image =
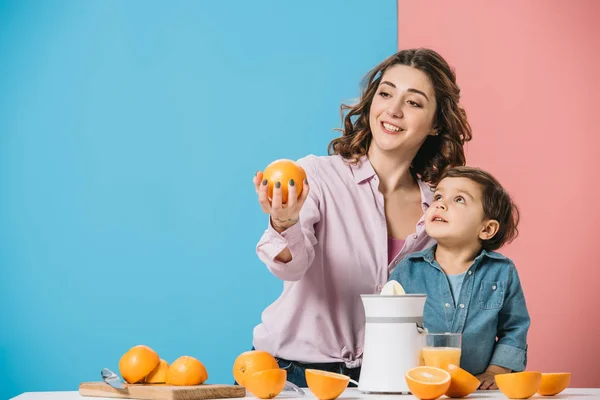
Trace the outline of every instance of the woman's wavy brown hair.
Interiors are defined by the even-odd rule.
[[[361,85],[362,91],[360,101],[354,105],[342,104],[341,109],[343,123],[342,136],[334,139],[329,143],[328,154],[336,154],[355,163],[363,156],[367,154],[372,138],[369,122],[369,115],[372,102],[385,71],[392,66],[400,64],[413,67],[425,73],[431,81],[435,92],[437,109],[434,121],[437,136],[428,136],[413,160],[411,166],[411,173],[426,182],[436,184],[443,173],[451,167],[465,165],[464,144],[472,138],[471,128],[465,111],[459,103],[460,93],[455,74],[446,61],[436,51],[421,48],[403,50],[390,57],[371,70],[364,78]]]

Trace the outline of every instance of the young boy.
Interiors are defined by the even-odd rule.
[[[517,270],[510,259],[494,251],[516,238],[519,218],[518,209],[501,185],[489,174],[479,169],[468,167],[457,167],[448,171],[437,185],[432,202],[425,215],[426,232],[438,243],[429,249],[406,256],[398,265],[390,276],[390,280],[396,280],[402,285],[407,293],[427,293],[424,315],[424,325],[431,333],[452,332],[462,332],[461,367],[478,377],[481,389],[496,389],[494,376],[499,373],[525,370],[527,358],[527,336],[530,320]]]

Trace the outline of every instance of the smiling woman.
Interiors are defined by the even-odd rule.
[[[406,255],[430,246],[434,242],[424,231],[423,214],[431,203],[430,184],[435,184],[444,170],[466,163],[462,145],[471,138],[471,129],[459,101],[460,93],[454,72],[440,55],[429,49],[402,50],[377,66],[365,77],[360,101],[354,105],[342,105],[343,119],[342,135],[330,143],[328,156],[319,157],[310,155],[297,161],[308,174],[301,194],[297,198],[295,182],[289,182],[289,201],[283,204],[276,185],[272,201],[267,194],[268,186],[261,171],[254,176],[254,184],[261,207],[270,217],[266,230],[257,245],[258,256],[272,273],[285,282],[281,296],[264,311],[261,323],[254,330],[253,346],[276,356],[280,366],[288,371],[288,380],[305,387],[305,368],[313,368],[346,374],[355,380],[359,379],[365,322],[359,295],[379,292],[399,260]]]

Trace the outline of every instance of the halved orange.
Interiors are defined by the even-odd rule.
[[[145,383],[150,383],[154,384],[159,383],[166,383],[167,374],[169,367],[168,362],[163,359],[160,359],[159,363],[145,379]]]
[[[542,377],[541,382],[539,389],[537,393],[544,396],[553,396],[560,393],[569,386],[571,378],[571,373],[542,373]]]
[[[277,368],[275,369],[270,369],[264,370],[245,376],[244,383],[247,390],[256,397],[262,399],[270,399],[278,395],[283,389],[285,385],[287,377],[287,370]]]
[[[526,371],[513,373],[498,374],[494,377],[499,390],[509,398],[514,399],[526,399],[532,396],[536,393],[540,386],[542,378],[542,374],[540,372]]]
[[[203,384],[208,378],[208,373],[203,363],[197,359],[191,356],[181,356],[174,361],[168,368],[166,379],[166,383],[170,385],[181,386],[190,386]]]
[[[451,381],[450,386],[446,392],[446,396],[454,398],[459,398],[467,396],[477,390],[480,384],[479,380],[474,376],[465,370],[453,364],[448,364],[448,371],[451,376]]]
[[[239,385],[245,386],[244,379],[247,376],[260,371],[280,368],[274,356],[272,356],[269,352],[260,350],[250,350],[242,353],[235,359],[232,371],[234,378]]]
[[[131,348],[125,353],[122,356],[119,361],[119,370],[124,380],[128,383],[135,383],[140,382],[150,373],[156,368],[160,361],[159,355],[151,348],[145,345],[138,345]]]
[[[343,393],[347,386],[350,378],[346,375],[315,369],[305,369],[305,376],[307,384],[311,392],[320,400],[332,400],[338,397]]]
[[[406,372],[405,377],[407,383],[410,390],[414,396],[422,400],[433,400],[445,394],[450,386],[451,381],[451,377],[449,372],[441,368],[425,366],[418,366],[420,367],[415,367]]]

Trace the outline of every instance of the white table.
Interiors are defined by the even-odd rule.
[[[61,392],[27,392],[13,398],[12,400],[112,400],[108,398],[90,397],[81,397],[77,391],[63,391]],[[537,399],[554,400],[572,399],[577,400],[600,400],[600,388],[569,388],[556,396],[548,397],[536,395],[531,398],[533,400]],[[407,400],[416,399],[416,397],[408,395],[388,395],[366,394],[359,391],[355,388],[348,388],[338,399],[389,400]],[[466,398],[468,399],[508,399],[500,392],[496,390],[492,391],[477,391]],[[280,394],[274,399],[291,399],[302,400],[315,399],[308,389],[304,389],[307,395],[303,396],[298,396],[292,393],[286,392]],[[255,399],[250,394],[245,397]],[[449,399],[443,396],[439,399]]]

